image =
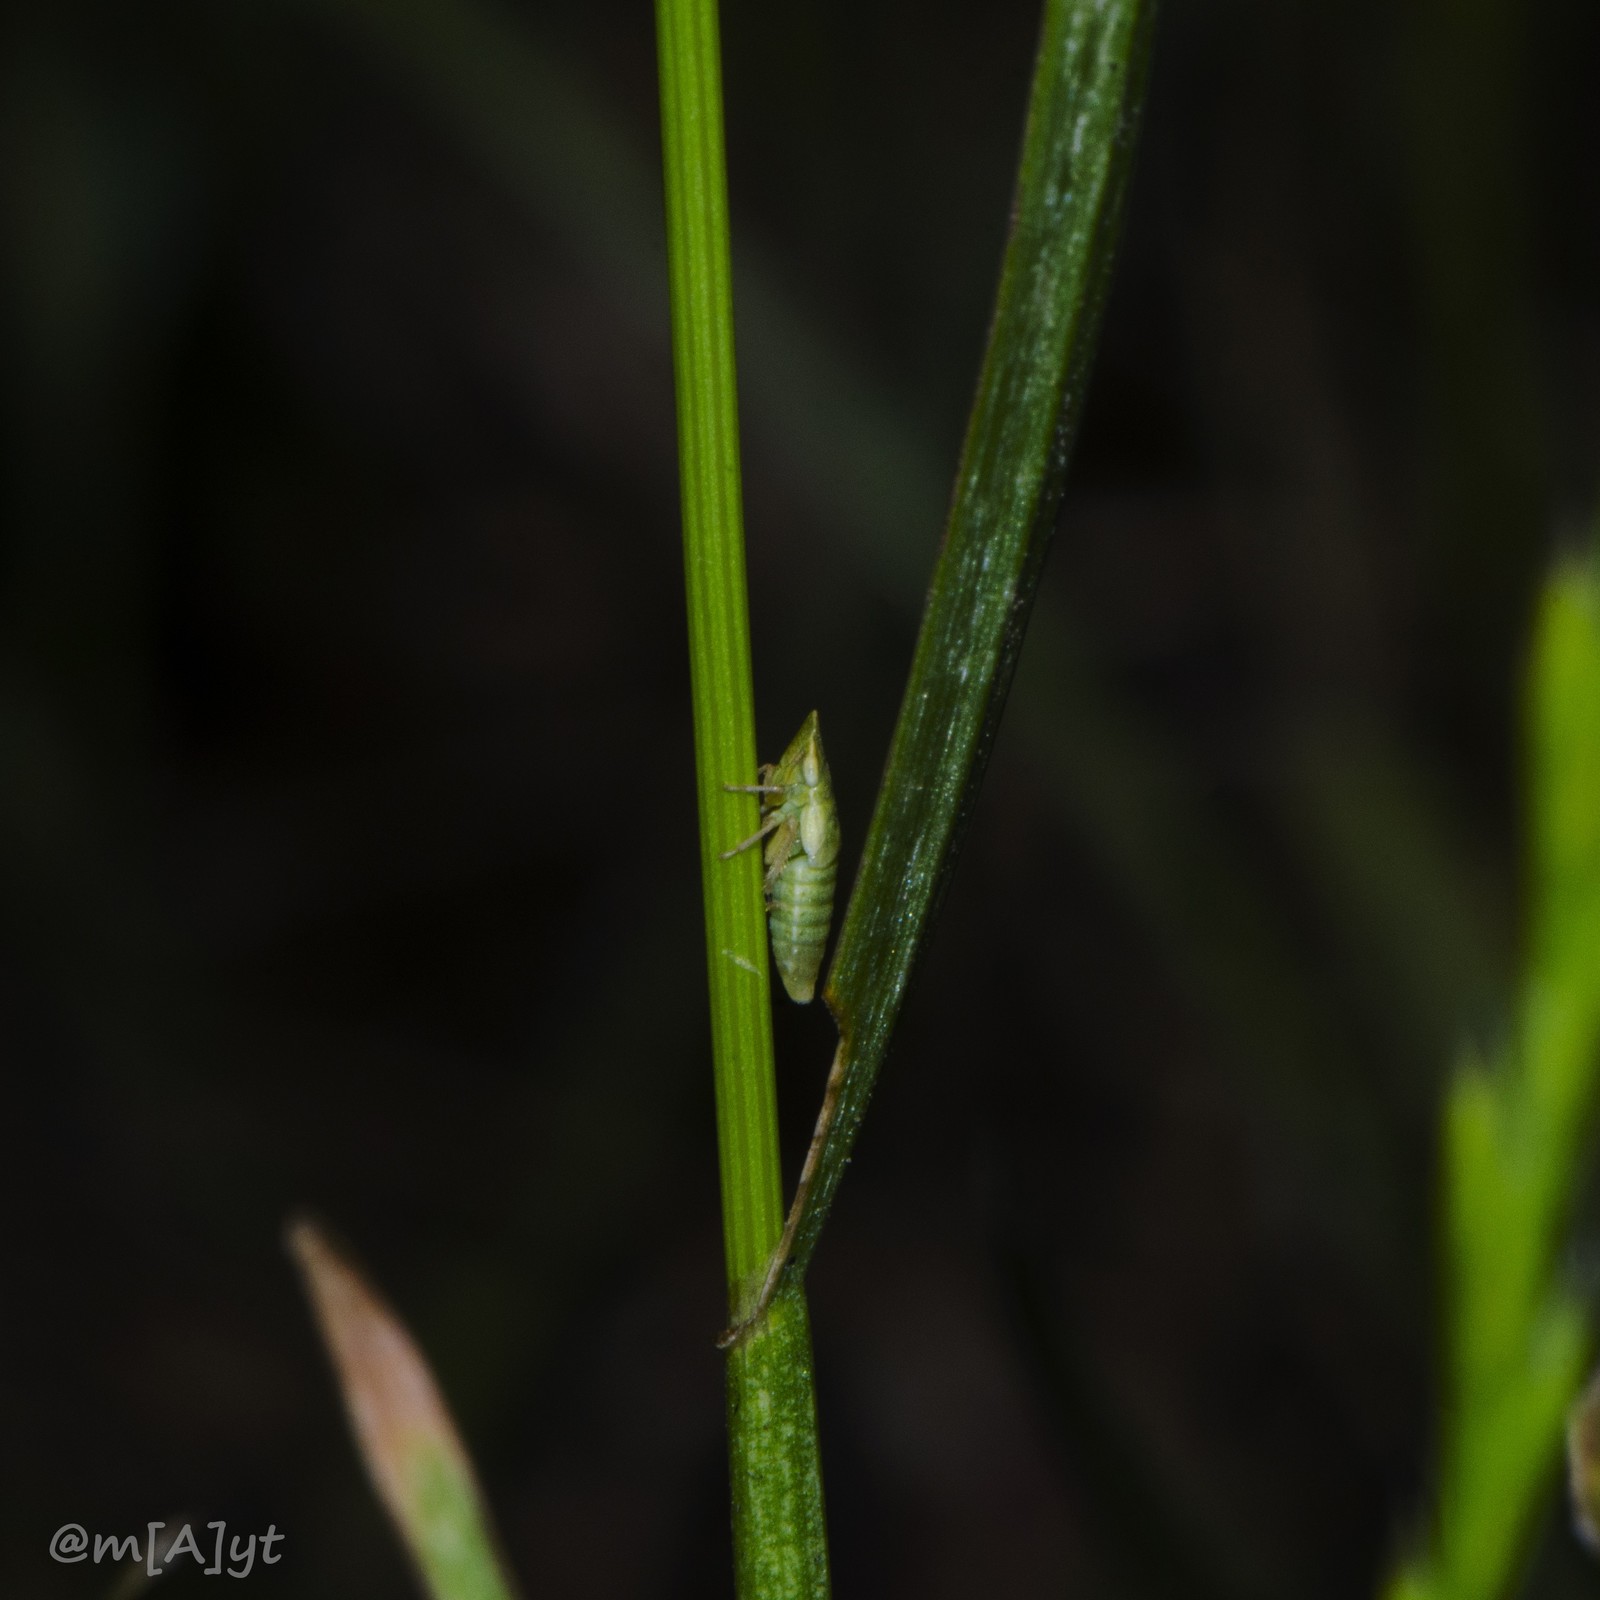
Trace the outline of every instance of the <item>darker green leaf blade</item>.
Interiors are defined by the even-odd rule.
[[[1069,451],[1079,419],[1126,191],[1150,53],[1154,0],[1048,0],[1032,90],[1014,211],[992,328],[947,525],[888,764],[825,993],[841,1031],[840,1053],[793,1223],[793,1265],[803,1272],[833,1198],[968,819],[1007,694],[1044,555],[1059,507]]]

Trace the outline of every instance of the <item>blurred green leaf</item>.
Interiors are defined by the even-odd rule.
[[[1462,1065],[1445,1109],[1443,1172],[1448,1288],[1438,1519],[1429,1550],[1394,1581],[1389,1594],[1425,1600],[1490,1600],[1509,1591],[1543,1493],[1555,1474],[1565,1414],[1580,1380],[1590,1338],[1581,1306],[1563,1280],[1557,1259],[1593,1105],[1600,1034],[1600,579],[1592,562],[1572,562],[1559,569],[1547,587],[1536,632],[1527,708],[1530,913],[1525,970],[1515,1036],[1496,1060]]]
[[[396,1315],[311,1222],[299,1221],[289,1229],[288,1246],[301,1270],[322,1337],[332,1360],[355,1438],[371,1481],[409,1551],[426,1592],[436,1600],[516,1600],[504,1570],[469,1459],[425,1360]]]

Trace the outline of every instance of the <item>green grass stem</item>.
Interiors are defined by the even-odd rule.
[[[755,782],[757,763],[742,520],[718,22],[715,0],[657,0],[670,287],[702,867],[729,1310],[736,1321],[748,1314],[783,1221],[771,1023],[768,951],[760,853],[722,854],[759,825],[755,797],[726,792],[725,784]],[[728,1362],[728,1409],[737,1590],[743,1600],[826,1595],[829,1586],[808,1326],[803,1299],[796,1292]]]

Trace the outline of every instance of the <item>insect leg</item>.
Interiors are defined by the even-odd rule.
[[[769,899],[775,885],[788,866],[795,852],[798,835],[798,824],[792,816],[784,816],[780,811],[774,818],[780,825],[767,846],[765,856],[767,867],[763,887]]]
[[[754,785],[723,784],[724,791],[763,794],[784,792],[787,786],[774,784],[770,781],[777,769],[770,763],[764,763],[758,766],[758,782]]]
[[[783,819],[776,814],[770,818],[753,834],[730,849],[719,854],[719,859],[726,860],[754,846],[780,825]]]

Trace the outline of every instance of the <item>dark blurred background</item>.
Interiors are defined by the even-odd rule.
[[[0,595],[0,1050],[6,1069],[1,1592],[101,1596],[108,1575],[46,1557],[59,1524],[125,1534],[163,1517],[284,1531],[283,1560],[251,1592],[353,1600],[410,1593],[404,1565],[363,1481],[279,1234],[307,1206],[354,1246],[437,1363],[529,1596],[703,1596],[729,1593],[720,1367],[721,1261],[700,926],[650,7],[603,0],[12,0],[0,22],[0,388],[4,409]],[[1552,552],[1585,536],[1600,409],[1600,11],[1588,0],[1168,0],[1123,254],[1055,553],[967,851],[811,1282],[827,1485],[841,1594],[1365,1597],[1426,1499],[1433,1361],[1432,1144],[1438,1086],[1462,1040],[1495,1037],[1515,969],[1518,917],[1518,691],[1531,600]],[[976,370],[1001,248],[1037,19],[1033,0],[724,7],[759,736],[770,755],[819,707],[854,860],[886,747]],[[826,1016],[785,1006],[778,1020],[786,1149],[799,1162],[832,1043]],[[1539,1595],[1594,1592],[1554,1502],[1533,1569]]]

